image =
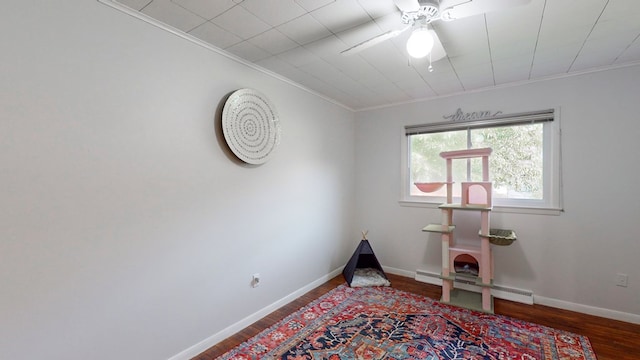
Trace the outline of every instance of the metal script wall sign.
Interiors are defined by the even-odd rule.
[[[461,110],[461,108],[458,108],[455,113],[448,115],[443,115],[443,119],[448,119],[452,121],[459,121],[476,120],[493,117],[498,115],[502,113],[502,111],[493,112],[485,110],[485,111],[468,112],[466,113]]]

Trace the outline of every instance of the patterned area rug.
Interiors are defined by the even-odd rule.
[[[486,314],[450,306],[427,298],[388,287],[352,288],[342,285],[218,358],[222,360],[261,359],[282,359],[291,360],[314,359],[342,360],[347,359],[465,359],[517,360],[568,359],[596,360],[595,355],[586,337],[497,315]]]

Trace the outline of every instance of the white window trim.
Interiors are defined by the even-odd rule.
[[[493,208],[494,212],[548,215],[559,215],[563,212],[562,197],[561,138],[560,115],[559,108],[554,108],[553,113],[553,121],[549,122],[549,131],[544,132],[545,149],[544,156],[544,201],[525,200],[525,201],[501,199],[499,204],[494,204]],[[409,183],[410,165],[410,158],[407,128],[415,128],[420,126],[406,126],[401,129],[401,194],[399,202],[400,206],[430,208],[436,208],[444,202],[444,198],[417,196],[411,196]],[[441,126],[446,127],[447,123],[438,123],[430,126]],[[477,123],[491,121],[491,119],[485,119]],[[510,115],[501,115],[500,120]],[[449,126],[457,125],[452,122]]]

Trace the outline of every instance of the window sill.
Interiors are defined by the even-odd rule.
[[[502,213],[531,214],[534,215],[542,215],[559,216],[564,210],[560,208],[527,207],[515,206],[494,205],[491,212]],[[409,207],[414,207],[438,209],[438,207],[443,203],[411,200],[400,200],[399,202],[400,206]]]

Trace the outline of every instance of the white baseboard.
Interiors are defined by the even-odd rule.
[[[492,291],[493,297],[529,304],[538,304],[561,309],[573,311],[590,315],[616,320],[632,323],[640,324],[640,315],[586,305],[535,295],[530,292],[530,296],[526,294],[519,294],[522,290],[496,286]],[[422,270],[417,270],[415,273],[415,280],[435,285],[442,286],[442,281],[437,274]],[[403,270],[399,270],[397,275],[411,274],[407,276],[413,277],[413,273]],[[509,289],[507,292],[502,289]],[[463,289],[467,286],[461,286]]]
[[[534,296],[534,300],[536,304],[573,311],[595,316],[632,323],[640,324],[640,315],[602,308],[581,304],[540,296]]]
[[[392,274],[406,277],[413,278],[415,277],[415,272],[410,271],[391,267],[385,266],[383,266],[383,270],[388,273]]]
[[[167,360],[188,360],[193,358],[213,346],[238,332],[257,321],[315,288],[323,284],[341,273],[343,268],[342,267],[332,271],[326,275],[299,289],[277,301],[254,313],[196,344],[171,357]]]

